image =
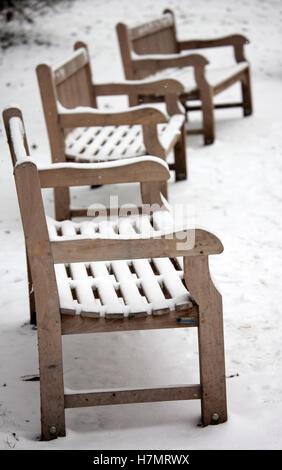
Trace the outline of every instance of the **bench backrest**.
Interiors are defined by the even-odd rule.
[[[96,106],[95,98],[92,93],[92,78],[89,57],[87,47],[82,43],[75,43],[75,51],[69,59],[55,69],[43,63],[37,67],[37,74],[43,105],[46,99],[53,99],[57,100],[66,108],[70,109],[79,106]],[[41,75],[38,70],[44,66],[46,71]],[[49,74],[46,72],[49,67]],[[47,83],[51,81],[53,83]]]
[[[53,162],[61,161],[65,161],[64,146],[64,137],[71,129],[61,129],[58,120],[58,111],[57,102],[67,109],[71,109],[81,106],[85,106],[96,107],[96,100],[92,84],[92,76],[87,46],[81,42],[77,42],[74,47],[75,51],[70,58],[58,67],[53,68],[47,64],[39,64],[36,69],[38,82],[39,86],[51,151]]]
[[[150,54],[167,54],[179,52],[177,43],[174,16],[172,10],[165,10],[163,16],[153,21],[145,23],[135,27],[130,28],[123,23],[119,23],[116,28],[118,37],[120,50],[127,80],[128,79],[139,79],[144,77],[143,72],[136,72],[130,63],[132,59],[132,51],[139,55]]]
[[[132,49],[138,54],[160,54],[177,53],[177,44],[175,34],[175,27],[173,15],[170,13],[165,13],[163,16],[153,21],[145,23],[134,28],[130,29],[130,37],[132,45]]]
[[[55,69],[53,71],[54,82],[57,98],[63,106],[70,109],[79,106],[92,106],[97,104],[93,102],[92,89],[92,84],[91,72],[88,53],[87,49],[84,47],[79,47],[71,58]]]

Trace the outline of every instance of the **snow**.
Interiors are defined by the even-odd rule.
[[[185,119],[183,115],[179,114],[173,115],[170,119],[168,124],[163,126],[163,132],[159,135],[159,139],[161,144],[164,149],[169,149],[175,137],[175,135],[179,135],[181,131],[181,128]]]
[[[113,126],[78,127],[69,132],[66,138],[66,152],[69,157],[77,162],[82,161],[96,162],[103,161],[114,160],[118,158],[127,159],[146,154],[146,149],[144,145],[141,125],[125,125]],[[168,153],[176,135],[178,136],[185,118],[184,114],[178,114],[171,116],[167,114],[165,106],[162,104],[156,107],[159,112],[159,120],[161,124],[157,124],[159,140],[164,150]],[[107,111],[97,109],[94,112],[92,108],[79,106],[71,109],[65,108],[57,101],[58,112],[61,114],[81,114],[86,113],[95,115],[109,114]],[[144,104],[137,107],[131,107],[131,111],[143,109],[149,113],[152,112],[152,106]],[[119,116],[127,112],[124,109],[118,112]],[[168,124],[162,124],[166,120]]]
[[[37,164],[38,169],[40,170],[65,169],[70,168],[74,169],[95,170],[95,169],[99,170],[109,168],[113,168],[127,165],[128,167],[137,163],[146,162],[153,162],[168,168],[168,166],[166,162],[158,157],[147,155],[146,156],[134,157],[129,160],[124,159],[124,160],[89,163],[78,163],[80,162],[75,163],[69,162],[43,164]]]
[[[26,153],[23,140],[24,132],[23,126],[21,120],[17,117],[13,117],[10,121],[10,130],[11,138],[15,152],[17,160],[17,162],[22,161],[20,160],[25,160],[27,156]]]
[[[216,111],[216,143],[204,148],[201,136],[187,137],[189,180],[168,185],[171,205],[185,201],[195,207],[197,225],[205,226],[223,241],[225,253],[211,258],[211,273],[223,297],[229,422],[219,426],[199,428],[200,405],[199,401],[144,404],[67,410],[67,436],[48,443],[39,442],[40,424],[39,382],[24,382],[23,376],[38,373],[36,332],[28,323],[28,309],[24,243],[9,153],[2,124],[0,144],[1,172],[0,194],[2,203],[0,220],[1,260],[0,297],[1,301],[0,424],[0,447],[4,449],[122,449],[126,448],[155,449],[281,449],[282,376],[281,371],[282,292],[281,285],[282,244],[281,197],[282,160],[281,105],[281,5],[279,1],[239,0],[235,4],[218,0],[170,0],[169,6],[174,9],[180,38],[219,37],[236,32],[246,35],[251,41],[245,50],[252,67],[254,115],[243,120],[240,109]],[[1,109],[17,101],[22,108],[32,156],[40,164],[50,164],[50,154],[34,68],[38,63],[46,61],[54,64],[69,56],[73,42],[79,38],[89,44],[95,79],[99,82],[123,78],[114,25],[120,20],[133,24],[140,23],[140,3],[136,0],[94,0],[73,1],[67,8],[62,4],[45,16],[35,16],[33,25],[25,25],[31,42],[3,51],[0,65]],[[197,338],[195,329],[182,329],[177,331],[114,333],[64,337],[65,386],[70,389],[101,389],[198,382]],[[89,203],[108,203],[109,196],[104,186],[93,191],[77,187],[73,192],[73,200]],[[168,5],[164,0],[142,0],[142,22],[153,19]],[[136,185],[112,185],[112,192],[119,194],[120,202],[136,202]],[[103,110],[120,109],[125,99],[105,97],[99,100]],[[239,94],[236,86],[220,96],[219,100],[234,100]],[[51,190],[44,190],[47,214],[53,215]],[[191,115],[191,126],[199,126],[199,114]],[[33,39],[48,38],[49,46],[36,44]],[[217,52],[221,60],[225,47]]]
[[[133,279],[133,275],[130,270],[128,262],[123,260],[113,261],[112,266],[113,272],[119,284],[120,289],[125,300],[126,305],[131,304],[131,313],[142,312],[151,313],[151,309],[149,308],[148,303],[141,295],[138,289],[136,280],[138,278]]]
[[[123,160],[127,161],[139,156],[146,155],[146,150],[143,141],[142,126],[138,125],[131,126],[123,125],[118,127],[112,126],[81,128],[77,128],[69,133],[66,139],[66,152],[69,157],[79,163],[81,160],[86,161],[93,162]],[[158,124],[159,140],[165,150],[168,150],[171,143],[175,137],[179,132],[183,119],[183,115],[174,115],[170,120],[169,124]]]
[[[193,67],[184,67],[180,68],[173,67],[160,71],[153,75],[148,78],[153,77],[160,80],[165,78],[165,76],[179,80],[183,85],[186,92],[190,92],[194,90],[197,86],[195,79]],[[205,75],[208,83],[212,86],[217,86],[225,80],[231,77],[236,73],[238,73],[246,69],[249,63],[246,62],[242,62],[238,63],[235,63],[232,65],[216,68],[211,65],[207,65],[205,71]]]
[[[92,274],[88,275],[86,267],[83,263],[70,264],[71,280],[67,277],[66,269],[61,265],[55,267],[61,309],[67,313],[85,316],[103,316],[111,314],[128,317],[136,313],[140,314],[153,315],[167,313],[171,310],[192,306],[189,294],[182,284],[183,274],[183,269],[176,270],[169,259],[163,259],[147,260],[143,259],[130,261],[117,261],[108,266],[113,270],[113,276],[109,274],[107,262],[93,262],[89,264]],[[175,231],[175,224],[169,212],[163,210],[154,212],[151,225],[149,215],[125,217],[111,221],[103,220],[97,223],[89,221],[78,224],[71,221],[57,222],[47,216],[47,224],[51,240],[80,239],[84,238],[93,239],[100,237],[121,239],[156,237]],[[163,284],[172,297],[166,300],[162,291]],[[98,290],[100,300],[94,299],[93,289]],[[71,289],[75,289],[77,300],[72,300]],[[154,263],[159,274],[155,275],[150,263]],[[138,289],[141,286],[146,296],[141,296]],[[120,288],[123,298],[118,298],[117,293]],[[133,267],[135,275],[130,272],[129,263]]]
[[[69,109],[64,107],[58,100],[57,102],[57,109],[60,114],[82,114],[86,113],[90,115],[97,116],[101,115],[110,114],[125,114],[129,111],[133,112],[141,109],[144,110],[148,110],[149,113],[153,111],[154,112],[156,108],[150,104],[141,104],[137,106],[133,106],[130,108],[115,108],[115,110],[110,112],[108,111],[96,108],[92,108],[88,106],[78,106],[74,108]],[[169,116],[165,112],[165,107],[163,107],[162,112],[158,108],[160,121],[166,121]],[[158,114],[156,111],[155,114]]]
[[[162,236],[173,237],[175,232],[189,230],[188,235],[191,235],[192,231],[188,225],[184,224],[180,225],[178,219],[174,220],[173,215],[164,210],[154,211],[151,222],[148,214],[139,215],[133,214],[127,217],[115,217],[112,215],[113,220],[104,220],[104,213],[92,221],[90,219],[80,222],[75,222],[72,220],[67,220],[60,222],[48,216],[46,217],[49,236],[51,241],[59,241],[82,239],[96,239],[100,238],[117,239],[127,239],[136,238],[134,239],[158,238]],[[126,214],[126,209],[132,209],[125,206],[120,209]],[[139,211],[135,205],[134,210]],[[180,233],[174,236],[180,237]],[[146,204],[143,209],[147,210]]]

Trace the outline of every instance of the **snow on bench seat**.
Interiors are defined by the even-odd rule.
[[[177,258],[159,258],[155,259],[142,259],[81,263],[57,264],[55,268],[61,309],[61,314],[79,315],[89,317],[122,318],[127,317],[168,314],[172,311],[189,310],[193,305],[192,299],[183,281],[183,267],[181,261]],[[103,237],[117,238],[122,237],[141,237],[164,233],[161,229],[164,223],[171,233],[173,226],[172,217],[165,211],[156,211],[152,216],[146,215],[125,217],[121,217],[115,221],[89,222],[76,223],[70,220],[58,222],[48,217],[47,222],[50,237],[52,241],[71,239]]]
[[[184,87],[184,91],[187,93],[197,90],[197,85],[195,81],[194,71],[193,67],[171,67],[163,70],[159,71],[153,75],[148,76],[146,80],[152,80],[152,78],[159,80],[167,78],[172,78],[179,81]],[[207,81],[212,87],[216,87],[226,80],[230,78],[234,75],[248,68],[249,64],[246,62],[242,62],[227,66],[226,67],[214,68],[208,65],[207,65],[205,69]]]
[[[124,158],[129,158],[146,155],[147,153],[143,141],[142,125],[136,125],[130,126],[124,125],[119,126],[89,127],[76,128],[67,135],[65,149],[68,160],[80,162],[96,162],[111,161]],[[179,136],[185,117],[181,114],[176,114],[169,118],[169,122],[164,124],[157,124],[159,138],[161,145],[168,151],[177,134]]]

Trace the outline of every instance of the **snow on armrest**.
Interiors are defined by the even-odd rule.
[[[171,117],[171,118],[163,133],[159,136],[159,139],[162,146],[168,152],[171,150],[181,132],[181,128],[185,120],[185,117],[181,114],[176,114]]]
[[[131,56],[137,66],[140,65],[145,68],[145,64],[154,63],[154,62],[161,67],[165,67],[180,66],[178,67],[189,66],[206,65],[210,62],[202,55],[193,53],[192,54],[183,52],[179,53],[171,54],[144,54],[140,55],[131,50]]]
[[[146,156],[108,162],[92,163],[56,163],[49,165],[39,167],[39,172],[41,187],[64,187],[103,184],[150,181],[165,181],[169,179],[170,175],[168,166],[166,162],[158,157],[150,156]]]
[[[15,160],[14,164],[16,166],[20,164],[28,161],[34,163],[36,166],[36,162],[28,155],[26,146],[25,145],[25,133],[22,120],[19,116],[15,116],[10,118],[9,123],[9,131],[11,145],[10,148],[14,156]]]
[[[158,80],[150,78],[151,79],[146,78],[142,80],[127,80],[118,82],[102,83],[95,83],[93,86],[95,90],[95,94],[99,96],[128,94],[126,95],[135,94],[153,94],[151,93],[166,94],[173,93],[178,94],[184,92],[184,87],[179,81],[170,78],[166,79],[162,79]]]
[[[78,107],[71,109],[67,109],[62,106],[61,103],[57,102],[57,106],[60,120],[62,126],[67,128],[76,127],[107,126],[110,125],[123,125],[146,124],[150,124],[167,123],[168,117],[164,113],[151,105],[140,105],[113,112],[102,111],[96,108],[86,107]]]
[[[90,163],[74,163],[70,162],[52,163],[48,165],[37,165],[39,171],[47,170],[62,169],[73,168],[77,169],[94,170],[98,170],[123,166],[128,166],[141,163],[142,162],[155,162],[160,165],[168,169],[168,165],[163,159],[153,156],[147,155],[133,158],[126,160],[116,160],[104,162]]]

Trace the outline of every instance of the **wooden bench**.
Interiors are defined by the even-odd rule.
[[[222,312],[221,296],[215,288],[209,274],[208,255],[222,253],[223,247],[219,239],[207,231],[182,229],[180,233],[173,231],[173,221],[167,210],[157,210],[150,216],[119,217],[115,222],[96,223],[95,219],[80,225],[68,220],[61,222],[46,217],[40,188],[79,185],[88,185],[90,177],[100,172],[98,164],[86,164],[85,170],[70,163],[54,164],[40,169],[30,157],[21,114],[15,107],[4,111],[3,116],[14,169],[14,175],[30,267],[31,281],[34,289],[37,318],[40,382],[42,439],[47,440],[65,435],[65,408],[194,399],[201,399],[202,421],[203,425],[223,423],[227,419]],[[64,390],[62,347],[62,335],[72,334],[187,327],[198,328],[200,369],[200,384],[115,390],[94,392],[74,392]],[[148,174],[155,173],[164,180],[169,178],[168,168],[162,160],[145,156],[133,163],[128,160],[128,166],[142,167],[140,182],[145,169]],[[194,242],[188,247],[179,248],[179,239],[183,242],[183,235]],[[162,227],[172,228],[172,232],[167,238]],[[141,234],[137,228],[142,221],[143,227]],[[160,201],[152,197],[151,203]]]
[[[160,79],[172,77],[180,81],[184,87],[184,91],[181,95],[181,100],[187,111],[202,110],[203,128],[189,131],[188,134],[203,134],[205,144],[213,143],[215,136],[214,108],[242,107],[244,116],[252,115],[252,106],[250,72],[250,67],[244,55],[244,45],[249,42],[244,36],[236,34],[216,39],[178,41],[174,16],[171,10],[165,9],[162,18],[130,28],[124,23],[117,24],[117,33],[125,77],[129,80],[136,80],[146,77]],[[213,66],[208,66],[208,62],[205,57],[196,53],[199,49],[219,47],[232,46],[236,62],[234,66],[218,69]],[[242,102],[214,104],[213,100],[215,96],[237,82],[241,82]],[[139,103],[159,101],[163,98],[156,93],[150,97],[137,94],[131,98],[131,106]],[[202,101],[199,107],[190,103],[196,100]],[[183,51],[192,51],[192,53],[183,53]]]
[[[166,159],[170,152],[174,150],[175,161],[169,168],[175,170],[176,180],[182,180],[187,178],[186,163],[185,116],[179,106],[178,96],[183,87],[175,80],[152,81],[148,84],[142,81],[127,83],[115,83],[93,84],[91,68],[87,47],[83,42],[77,42],[74,47],[76,51],[70,58],[57,68],[53,68],[46,64],[40,64],[37,68],[37,74],[53,162],[55,163],[68,161],[79,163],[85,163],[122,161],[148,154],[154,155]],[[147,105],[139,106],[118,112],[110,112],[97,109],[97,96],[140,94],[154,93],[158,90],[165,95],[167,114]],[[56,219],[61,220],[74,216],[70,207],[69,192],[68,188],[55,188],[55,203]],[[162,193],[167,197],[167,184],[163,183]],[[117,182],[113,172],[111,183]],[[90,184],[100,184],[94,181]]]

